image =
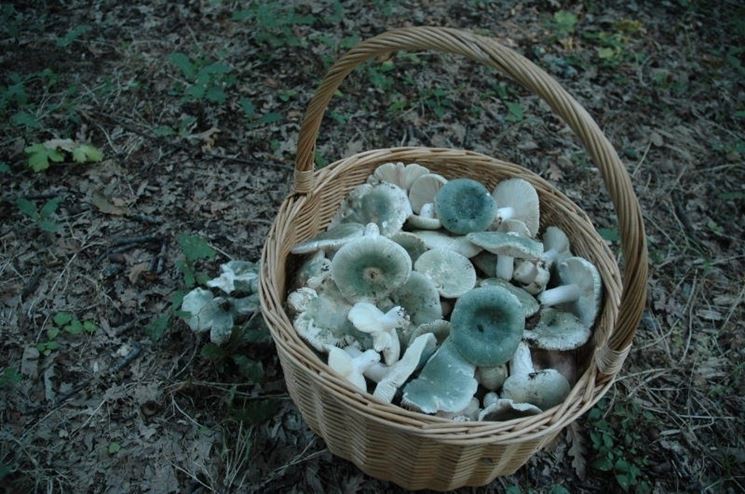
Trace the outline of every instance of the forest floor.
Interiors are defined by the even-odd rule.
[[[333,457],[303,422],[287,393],[272,342],[257,328],[238,353],[210,346],[175,314],[170,300],[203,275],[213,276],[228,258],[256,260],[280,202],[289,193],[299,124],[310,95],[333,60],[359,40],[396,26],[425,25],[460,27],[497,38],[549,71],[596,119],[627,165],[644,213],[650,253],[649,301],[630,355],[613,388],[600,403],[515,474],[470,492],[745,492],[745,138],[745,8],[737,2],[515,1],[372,2],[259,2],[249,5],[217,0],[179,2],[5,2],[0,7],[0,483],[6,492],[398,492],[395,486],[364,476],[353,464]],[[405,144],[470,149],[526,166],[550,181],[584,209],[614,251],[619,247],[615,216],[599,176],[579,143],[536,97],[485,68],[451,55],[399,53],[386,63],[368,63],[345,81],[321,129],[317,161],[320,167],[357,151]]]

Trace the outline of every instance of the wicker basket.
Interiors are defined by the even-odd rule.
[[[647,253],[641,212],[628,175],[614,149],[587,112],[548,75],[525,58],[490,39],[456,29],[419,27],[393,30],[365,41],[349,51],[331,68],[310,103],[300,131],[293,192],[282,204],[263,249],[260,293],[262,310],[275,342],[289,392],[310,428],[324,439],[331,453],[351,461],[370,476],[391,481],[405,488],[443,490],[488,484],[497,476],[512,474],[565,427],[595,404],[610,387],[629,350],[646,299]],[[363,394],[327,367],[322,359],[298,337],[284,308],[288,281],[296,261],[288,253],[296,243],[308,239],[323,229],[349,191],[364,181],[380,163],[417,162],[446,177],[471,177],[492,188],[505,178],[520,177],[532,183],[541,198],[541,228],[555,224],[568,233],[574,251],[597,265],[604,283],[604,298],[591,343],[576,353],[581,375],[565,402],[537,416],[502,422],[455,422],[379,402],[369,394]],[[542,97],[581,139],[601,172],[617,212],[624,262],[623,278],[613,256],[583,211],[539,176],[519,166],[470,151],[416,147],[380,149],[356,154],[315,172],[313,161],[319,126],[330,99],[344,78],[361,62],[400,50],[432,49],[462,55],[495,68]]]

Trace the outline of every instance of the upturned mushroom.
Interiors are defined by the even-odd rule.
[[[471,290],[457,300],[451,315],[451,339],[453,344],[466,360],[476,366],[485,367],[494,367],[509,361],[521,339],[525,324],[525,317],[519,301],[505,287],[487,286]]]
[[[181,310],[189,314],[185,321],[194,332],[210,332],[210,339],[213,344],[223,344],[230,336],[234,322],[233,315],[228,305],[228,301],[221,297],[214,297],[211,291],[200,288],[196,288],[183,297]]]
[[[403,309],[397,306],[384,313],[372,304],[362,302],[354,305],[349,311],[347,316],[357,330],[371,335],[373,339],[373,348],[378,352],[382,352],[386,364],[391,365],[399,359],[401,346],[397,329],[403,330],[409,323],[408,317]]]
[[[436,342],[434,335],[430,334],[425,334],[416,338],[407,348],[402,358],[389,367],[383,377],[378,383],[374,391],[373,396],[387,403],[391,403],[398,389],[404,384],[420,365],[423,355],[431,355],[435,348]]]
[[[540,214],[538,194],[532,185],[525,180],[518,178],[503,181],[499,183],[492,194],[497,206],[496,222],[500,223],[510,219],[517,219],[524,222],[531,234],[530,236],[534,237],[538,231]]]
[[[544,250],[540,242],[511,233],[495,232],[490,231],[483,232],[469,233],[466,237],[470,242],[490,252],[498,255],[496,269],[496,273],[497,277],[507,280],[512,279],[515,259],[538,259]]]
[[[306,287],[316,289],[327,279],[331,277],[331,261],[325,257],[323,250],[318,250],[301,265],[296,274],[295,283],[295,287]]]
[[[426,204],[434,204],[434,198],[441,187],[447,183],[447,179],[438,174],[428,173],[417,178],[410,187],[408,196],[414,213],[420,214],[422,207]]]
[[[457,298],[473,288],[476,282],[476,275],[474,267],[467,258],[453,251],[441,249],[435,249],[426,252],[420,256],[414,264],[414,270],[428,277],[434,284],[442,297],[451,298]]]
[[[515,268],[513,274],[513,279],[526,291],[534,295],[543,291],[546,287],[550,279],[550,274],[542,260],[520,260],[515,263]]]
[[[529,403],[516,403],[510,399],[501,399],[494,393],[487,393],[484,397],[484,407],[480,412],[478,416],[478,421],[504,421],[539,414],[541,413],[541,409]]]
[[[430,173],[427,168],[415,163],[405,165],[400,162],[396,163],[386,163],[377,167],[373,173],[371,178],[372,183],[376,184],[382,182],[386,182],[397,186],[406,191],[410,189],[415,180],[421,176]]]
[[[215,287],[220,289],[227,294],[237,291],[252,293],[257,291],[258,281],[258,264],[253,262],[236,260],[233,260],[220,266],[221,272],[220,276],[207,282],[207,287]]]
[[[543,235],[544,252],[541,257],[547,268],[551,268],[554,264],[572,256],[569,239],[563,231],[557,227],[549,225]]]
[[[599,308],[602,291],[601,279],[599,273],[593,264],[581,257],[570,257],[565,259],[558,264],[558,273],[561,285],[545,291],[537,297],[544,307],[559,306],[567,309],[580,319],[580,321],[588,327],[592,326]]]
[[[570,385],[566,378],[554,369],[547,369],[536,371],[533,365],[529,347],[524,343],[520,343],[510,363],[510,375],[504,383],[502,390],[502,398],[512,400],[517,403],[530,403],[544,411],[562,402],[568,395],[570,391]]]
[[[430,333],[434,335],[438,345],[442,344],[450,334],[451,328],[451,324],[449,321],[440,319],[432,322],[422,324],[415,327],[411,326],[411,330],[405,333],[405,337],[408,338],[408,344],[410,345],[419,336]]]
[[[582,323],[577,317],[570,313],[561,311],[551,308],[547,308],[542,311],[538,324],[532,329],[524,332],[523,339],[535,347],[547,350],[560,351],[566,351],[578,348],[587,342],[591,335],[590,327]]]
[[[367,386],[364,374],[365,370],[376,363],[380,361],[380,356],[375,350],[368,350],[355,357],[351,355],[343,349],[335,347],[329,347],[328,366],[363,392],[367,392]]]
[[[411,271],[411,260],[405,249],[394,241],[380,235],[365,235],[346,244],[337,252],[332,261],[331,270],[333,279],[343,295],[351,302],[380,300],[405,283]]]
[[[456,412],[466,408],[477,390],[478,384],[474,376],[475,366],[464,359],[449,337],[425,365],[418,377],[407,384],[403,389],[402,406],[430,414],[440,411],[449,412]]]
[[[494,222],[497,212],[497,207],[494,199],[483,185],[475,180],[464,178],[459,178],[448,182],[437,192],[434,203],[437,216],[445,229],[456,234],[463,234],[482,231]]]
[[[294,254],[306,254],[320,250],[335,251],[348,242],[363,235],[365,231],[365,225],[358,223],[349,222],[336,225],[308,240],[295,245],[291,251]]]

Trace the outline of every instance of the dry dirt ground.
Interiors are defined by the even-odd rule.
[[[745,10],[739,2],[511,1],[246,3],[211,0],[176,2],[74,1],[3,3],[0,9],[0,484],[6,492],[396,492],[395,486],[366,477],[351,464],[333,457],[302,422],[286,392],[272,344],[259,329],[251,329],[225,353],[208,346],[171,311],[171,295],[186,286],[190,269],[213,275],[228,258],[256,260],[276,209],[289,190],[294,149],[305,103],[331,61],[357,40],[396,26],[449,25],[495,36],[551,72],[599,122],[627,165],[644,211],[650,251],[649,301],[632,352],[612,391],[593,410],[513,476],[467,492],[745,492],[745,320],[742,309],[745,292],[745,95]],[[471,149],[519,163],[544,176],[586,210],[614,250],[618,245],[614,216],[597,172],[576,140],[539,100],[489,70],[454,57],[425,53],[366,65],[344,84],[321,131],[319,166],[359,150],[403,144]],[[103,153],[102,161],[77,165],[66,151],[46,170],[34,173],[27,164],[47,161],[26,148],[54,138],[90,144]]]

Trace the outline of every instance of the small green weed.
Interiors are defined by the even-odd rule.
[[[94,334],[98,328],[96,323],[90,320],[81,321],[72,314],[68,312],[59,312],[54,315],[53,319],[54,325],[62,331],[72,335],[78,335],[83,333]]]
[[[0,374],[0,388],[11,388],[16,386],[21,382],[22,376],[15,368],[7,367]]]
[[[64,48],[68,47],[74,42],[82,35],[90,31],[92,29],[86,25],[79,25],[72,29],[68,32],[62,37],[58,38],[55,43],[57,47]]]
[[[552,21],[551,26],[557,38],[564,38],[574,33],[578,21],[577,17],[574,13],[563,10],[555,12]]]
[[[616,403],[607,418],[604,415],[609,402],[605,398],[589,412],[590,432],[590,437],[595,454],[591,466],[596,470],[612,474],[623,492],[648,493],[652,491],[651,483],[644,473],[648,465],[648,461],[639,448],[645,444],[644,430],[638,425],[652,418],[647,412],[642,412],[638,406],[632,402]]]
[[[35,203],[23,197],[16,198],[16,205],[22,213],[32,219],[37,226],[43,231],[51,233],[55,233],[59,231],[60,227],[55,218],[55,213],[64,197],[60,196],[48,200],[39,210]]]
[[[307,42],[304,38],[297,35],[295,30],[296,26],[311,25],[317,20],[313,15],[299,15],[293,6],[284,5],[280,2],[256,2],[247,9],[237,11],[232,16],[232,20],[240,22],[249,22],[255,26],[254,37],[259,43],[268,45],[273,48],[306,46]]]
[[[28,166],[35,172],[43,171],[49,168],[52,163],[60,163],[65,161],[67,157],[71,158],[73,162],[80,164],[99,162],[103,159],[103,153],[95,147],[89,144],[79,143],[70,139],[54,139],[41,143],[34,144],[25,148],[24,151],[28,158]]]
[[[233,86],[237,81],[236,77],[231,75],[232,67],[224,62],[211,62],[201,59],[193,59],[181,52],[174,52],[169,57],[169,61],[179,68],[183,77],[186,81],[186,85],[178,84],[176,88],[177,93],[182,94],[187,101],[200,101],[204,100],[214,103],[223,104],[226,100],[226,89]]]

